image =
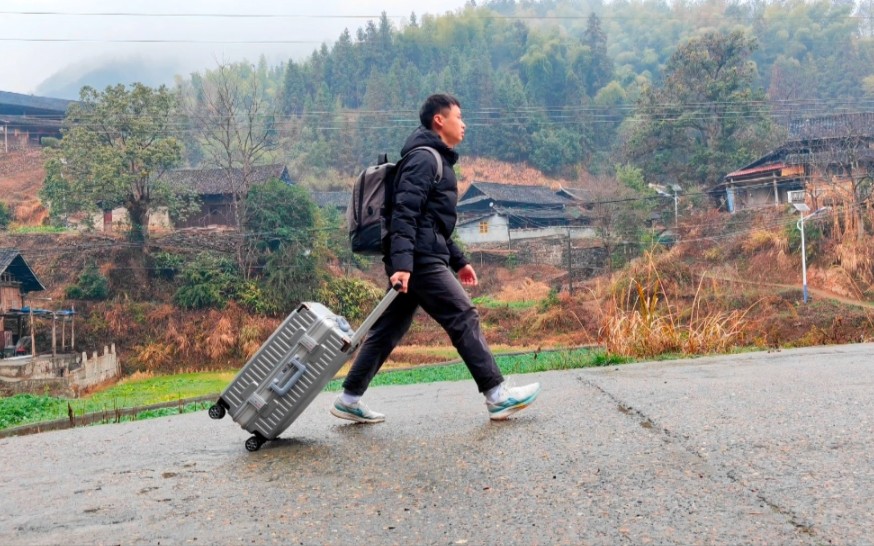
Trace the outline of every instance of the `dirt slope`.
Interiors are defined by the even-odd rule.
[[[42,150],[37,148],[23,150],[12,150],[8,153],[4,153],[0,149],[0,200],[8,205],[13,212],[16,222],[25,225],[40,225],[47,215],[38,198],[38,193],[42,186],[45,175]]]

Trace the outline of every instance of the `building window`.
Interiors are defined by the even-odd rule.
[[[791,203],[805,203],[805,190],[794,190],[787,192],[788,202]]]
[[[482,234],[487,234],[489,231],[489,225],[488,221],[481,221],[479,224],[479,233]]]

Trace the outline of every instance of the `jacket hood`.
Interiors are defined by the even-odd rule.
[[[434,131],[427,129],[423,126],[419,126],[407,139],[401,150],[402,156],[414,148],[424,146],[435,148],[452,166],[456,163],[459,157],[458,153],[446,145]]]

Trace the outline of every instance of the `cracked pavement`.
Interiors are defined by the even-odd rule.
[[[545,387],[534,405],[507,422],[490,422],[472,381],[370,389],[364,400],[388,417],[382,425],[357,425],[337,420],[326,412],[333,395],[323,392],[281,438],[250,454],[242,446],[248,435],[227,418],[212,422],[204,412],[131,423],[96,426],[0,440],[3,473],[0,477],[0,544],[163,544],[231,543],[360,544],[874,544],[874,449],[874,343],[658,362],[516,376],[517,385],[538,379]]]

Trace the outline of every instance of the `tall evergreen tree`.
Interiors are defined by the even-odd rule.
[[[589,16],[583,42],[588,46],[590,53],[589,65],[585,80],[588,97],[594,97],[596,93],[613,79],[613,63],[607,53],[607,37],[601,27],[601,21],[593,11]]]

